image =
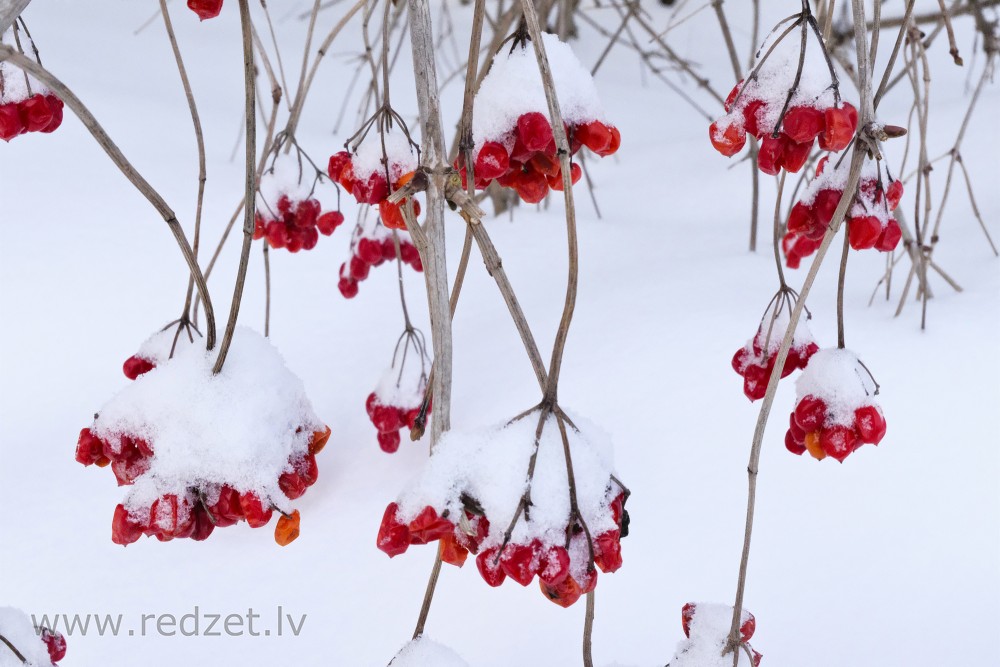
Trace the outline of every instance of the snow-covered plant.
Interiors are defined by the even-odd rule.
[[[0,607],[0,667],[53,667],[65,657],[67,650],[67,642],[62,634],[46,627],[36,628],[28,616],[21,610],[11,607]]]

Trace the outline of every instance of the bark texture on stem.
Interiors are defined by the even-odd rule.
[[[0,34],[4,33],[13,24],[16,19],[24,10],[32,0],[0,0]]]

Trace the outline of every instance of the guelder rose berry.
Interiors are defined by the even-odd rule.
[[[794,299],[789,292],[781,291],[772,300],[755,335],[744,347],[737,350],[732,359],[732,367],[744,380],[744,394],[752,401],[763,398],[777,359],[780,346],[786,334]],[[805,368],[813,354],[819,349],[812,336],[804,317],[800,318],[779,377],[786,377],[796,370]]]
[[[818,352],[797,383],[797,403],[791,415],[785,438],[786,448],[793,453],[800,455],[806,452],[818,460],[830,457],[842,462],[863,444],[878,444],[886,434],[886,421],[875,399],[877,385],[854,354],[843,349],[831,349]]]

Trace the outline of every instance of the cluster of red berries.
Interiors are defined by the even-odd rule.
[[[355,234],[351,259],[340,266],[338,289],[345,298],[353,298],[358,294],[360,282],[367,278],[371,269],[397,258],[396,246],[392,235],[388,234],[384,227],[370,226],[359,227]],[[409,240],[409,235],[401,230],[397,234],[399,241],[399,258],[418,272],[422,272],[423,268],[421,258],[416,248]]]
[[[344,221],[344,215],[339,211],[322,212],[321,205],[317,200],[310,198],[294,202],[286,195],[282,195],[276,202],[275,211],[262,211],[259,207],[255,214],[254,240],[266,238],[272,248],[285,248],[293,254],[301,250],[312,250],[317,244],[320,233],[329,237]]]
[[[742,622],[739,629],[741,642],[746,645],[753,657],[752,660],[754,667],[759,667],[763,655],[751,647],[748,642],[752,637],[756,628],[756,623],[754,615],[744,609],[741,618]],[[691,632],[691,624],[699,610],[697,603],[688,602],[682,608],[682,628],[686,638],[690,638]]]
[[[778,346],[770,344],[774,342],[780,342],[786,333],[777,327],[772,327],[770,333],[771,339],[767,340],[767,331],[763,323],[754,338],[736,352],[732,359],[732,367],[744,380],[743,392],[752,401],[763,398],[777,358]],[[804,339],[797,335],[788,352],[780,377],[785,378],[797,369],[805,369],[809,360],[819,349],[818,345],[810,339]]]
[[[184,495],[169,493],[158,497],[141,516],[131,515],[121,503],[116,506],[112,523],[112,539],[116,544],[129,545],[143,535],[154,536],[162,542],[177,538],[206,539],[216,527],[226,527],[244,519],[254,528],[266,525],[272,517],[272,507],[253,492],[241,493],[227,485],[202,490],[192,485]],[[154,449],[145,439],[122,435],[114,439],[101,439],[89,427],[81,430],[76,449],[76,460],[83,465],[111,466],[119,486],[130,485],[149,468]],[[278,480],[278,486],[290,500],[298,499],[317,480],[318,472],[315,456],[325,445],[330,436],[330,428],[312,433],[306,454],[288,462],[292,469],[282,473]],[[282,535],[288,535],[290,522],[294,522],[296,537],[299,523],[297,511],[289,517],[283,516],[276,530],[276,540],[282,545]]]
[[[806,395],[800,399],[790,417],[790,425],[785,437],[786,448],[793,453],[800,455],[807,451],[818,461],[830,456],[842,463],[854,451],[864,444],[878,444],[885,436],[887,425],[880,408],[874,404],[865,405],[854,409],[852,423],[846,424],[836,422],[823,399],[813,395]]]
[[[188,8],[195,12],[202,21],[216,17],[220,14],[223,4],[223,0],[188,0],[187,3]]]
[[[405,198],[396,204],[386,201],[390,193],[406,185],[414,175],[412,171],[400,174],[391,184],[387,179],[385,171],[377,169],[365,177],[356,173],[351,153],[347,151],[340,151],[329,158],[328,173],[331,179],[345,188],[361,204],[377,205],[383,225],[390,229],[404,230],[407,228],[402,208],[408,203]],[[420,214],[419,201],[412,199],[414,218]],[[388,166],[388,174],[400,172],[401,168],[391,162]]]
[[[46,647],[51,661],[54,665],[65,657],[67,649],[67,645],[65,637],[60,632],[43,627],[38,630],[39,637]]]
[[[8,141],[22,134],[33,132],[49,133],[54,131],[61,125],[63,118],[63,101],[51,93],[36,93],[20,101],[6,101],[0,100],[0,139]]]
[[[764,173],[775,175],[783,168],[790,173],[798,172],[806,162],[816,139],[821,150],[838,152],[848,146],[857,128],[858,116],[856,108],[848,103],[837,106],[818,106],[798,105],[790,107],[777,125],[778,118],[770,119],[784,107],[785,93],[774,99],[757,98],[751,90],[744,90],[744,82],[740,81],[732,90],[725,103],[726,115],[710,125],[709,133],[712,144],[721,154],[730,157],[741,151],[749,134],[761,141],[758,158],[758,167]]]
[[[843,181],[847,168],[846,162],[838,167],[825,158],[817,164],[816,177],[811,181],[802,197],[791,209],[786,233],[781,242],[789,268],[798,268],[802,260],[817,250],[843,194]],[[848,212],[846,220],[849,245],[856,250],[874,248],[883,252],[891,252],[897,247],[902,235],[901,227],[891,214],[897,207],[903,195],[903,186],[901,180],[892,180],[885,189],[878,168],[874,162],[869,162],[859,183],[857,195]]]
[[[514,189],[522,200],[528,203],[539,203],[551,190],[563,191],[563,180],[552,127],[547,117],[539,112],[529,112],[521,115],[501,139],[484,143],[475,156],[474,167],[475,185],[476,189],[485,189],[495,178],[500,186]],[[564,126],[572,156],[585,146],[601,157],[615,153],[620,148],[621,136],[617,128],[594,120],[586,123]],[[463,187],[466,187],[466,166],[460,154],[454,165],[461,175]],[[572,163],[571,168],[571,182],[576,185],[583,172],[578,164]]]
[[[588,564],[582,572],[572,573],[570,551],[566,546],[547,544],[536,538],[525,544],[510,543],[479,549],[490,532],[490,521],[479,511],[466,508],[457,524],[450,521],[448,510],[439,513],[433,506],[426,506],[411,522],[405,523],[398,518],[399,506],[391,502],[384,513],[377,537],[377,547],[391,557],[404,553],[410,545],[439,541],[439,552],[443,561],[461,567],[470,553],[477,554],[476,564],[481,577],[492,587],[500,586],[508,577],[525,587],[537,576],[543,593],[548,599],[561,606],[568,607],[596,587],[598,572]],[[628,514],[624,508],[625,496],[624,491],[611,502],[611,513],[617,528],[603,532],[593,539],[594,564],[604,573],[612,573],[622,566],[620,539],[628,533]],[[572,531],[574,541],[585,539],[580,527]]]
[[[409,408],[392,405],[382,402],[376,392],[371,392],[366,401],[366,411],[371,421],[378,431],[377,439],[380,447],[385,453],[393,453],[397,451],[401,442],[400,432],[404,427],[412,431],[415,427],[416,421],[420,413],[420,406]],[[431,406],[429,402],[426,415],[430,415]]]

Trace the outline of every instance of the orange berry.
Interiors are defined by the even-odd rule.
[[[276,543],[281,546],[286,546],[297,538],[300,532],[300,514],[298,510],[294,510],[290,516],[282,515],[277,522],[274,534]]]

